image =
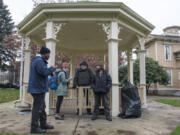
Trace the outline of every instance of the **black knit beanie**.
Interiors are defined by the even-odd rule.
[[[43,46],[42,47],[40,50],[40,53],[41,55],[50,53],[50,51],[47,47]]]

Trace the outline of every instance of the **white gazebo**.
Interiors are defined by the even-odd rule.
[[[112,88],[112,115],[116,117],[119,112],[119,91],[118,68],[118,51],[126,51],[128,55],[128,75],[129,79],[133,84],[133,74],[132,51],[133,48],[139,48],[138,52],[140,61],[140,86],[142,89],[142,94],[141,99],[144,107],[146,107],[146,93],[145,58],[145,47],[144,49],[145,38],[155,27],[147,21],[132,10],[122,3],[118,2],[108,2],[110,3],[102,2],[76,2],[74,3],[47,3],[39,4],[18,26],[19,31],[25,39],[25,47],[24,51],[25,55],[24,67],[23,90],[23,97],[22,99],[25,103],[27,100],[26,90],[28,83],[30,66],[31,46],[31,41],[35,42],[39,46],[45,45],[51,50],[51,54],[48,66],[53,66],[55,63],[55,55],[56,51],[62,51],[68,53],[72,56],[72,68],[73,68],[74,59],[77,55],[82,54],[95,54],[103,57],[108,52],[108,57],[109,65],[108,69],[111,76],[113,85]],[[49,94],[46,94],[47,112],[49,109],[51,102],[49,98]]]

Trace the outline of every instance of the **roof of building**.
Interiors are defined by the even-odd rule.
[[[148,39],[146,41],[146,45],[147,45],[153,42],[158,41],[163,41],[176,42],[180,43],[180,36],[178,35],[168,35],[164,34],[160,35],[153,34],[149,35]]]
[[[170,26],[163,29],[163,31],[165,31],[169,29],[180,29],[180,26],[173,25],[175,26]]]

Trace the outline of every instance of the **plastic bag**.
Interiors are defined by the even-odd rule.
[[[138,91],[138,88],[130,83],[129,81],[122,89],[121,91],[122,103],[122,113],[119,114],[119,117],[124,118],[139,118],[141,115],[141,103]]]

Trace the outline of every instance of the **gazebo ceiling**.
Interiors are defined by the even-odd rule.
[[[107,52],[108,48],[108,45],[106,33],[103,31],[102,26],[99,25],[95,22],[69,22],[64,26],[63,26],[62,30],[58,33],[57,38],[58,42],[57,43],[57,51],[60,50],[70,52],[74,51],[79,52],[89,53],[94,52],[99,52],[103,53]],[[128,31],[127,29],[121,28],[121,31],[119,35],[119,39],[121,39],[120,44],[119,42],[119,47],[121,50],[125,50],[132,47],[137,39],[135,33],[133,32]],[[46,41],[42,40],[38,40],[40,39],[44,39],[45,37],[45,30],[42,28],[36,31],[35,31],[30,35],[32,40],[36,43],[40,45],[44,45]]]
[[[99,22],[104,23],[112,21],[117,21],[120,27],[120,32],[119,37],[121,40],[119,44],[120,49],[125,50],[129,48],[134,47],[133,46],[137,40],[137,35],[141,36],[145,36],[149,34],[152,30],[154,26],[141,17],[122,3],[106,3],[102,2],[98,3],[91,2],[89,3],[75,3],[61,4],[57,3],[53,4],[41,4],[30,13],[18,26],[20,33],[31,38],[31,40],[40,45],[44,45],[45,43],[43,39],[45,38],[45,29],[47,21],[52,21],[57,23],[61,22],[65,22],[66,24],[58,34],[56,39],[60,41],[57,44],[57,49],[65,50],[63,51],[95,52],[95,51],[103,53],[107,51],[108,46],[106,40],[107,39],[106,34],[103,30],[101,25],[98,25]]]

